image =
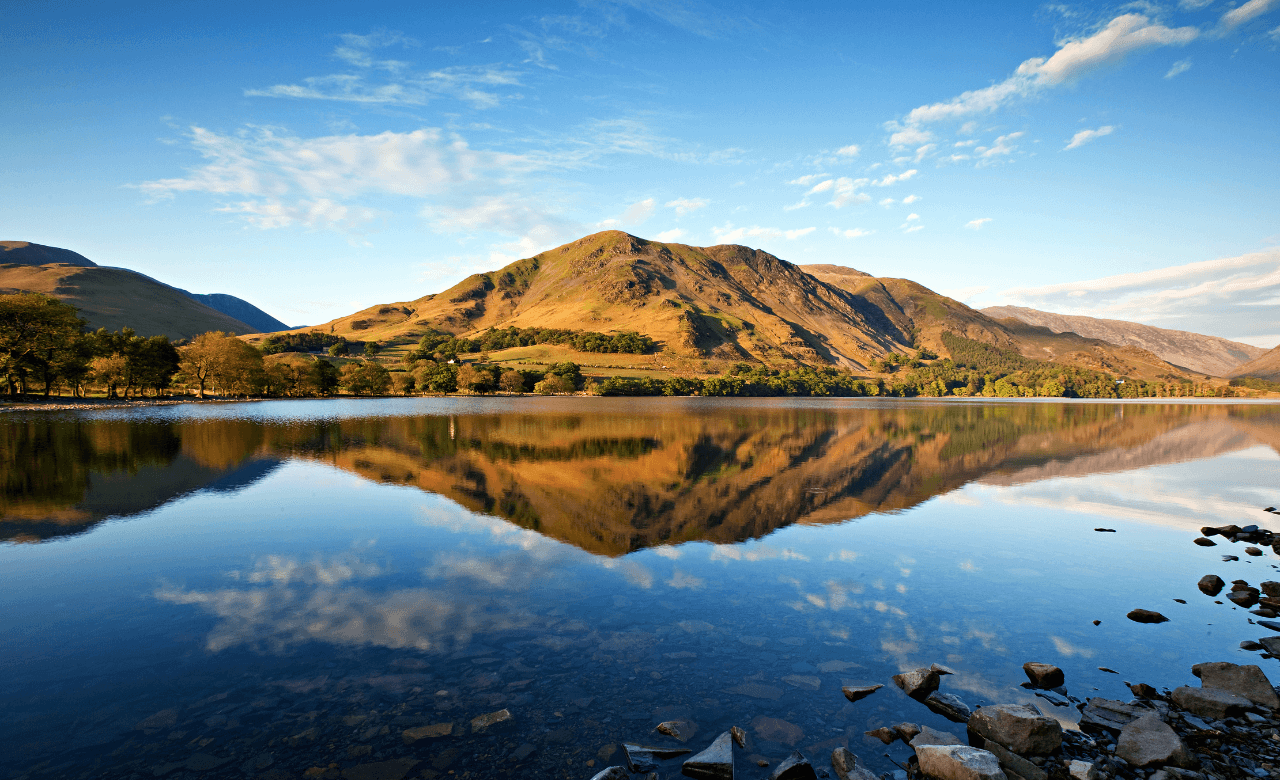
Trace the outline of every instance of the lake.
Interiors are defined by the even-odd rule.
[[[1279,577],[1272,549],[1248,556],[1240,545],[1195,546],[1201,525],[1280,526],[1264,508],[1280,503],[1280,404],[534,398],[439,398],[200,404],[86,412],[10,412],[0,417],[0,468],[4,469],[0,555],[1,772],[7,777],[471,778],[501,776],[585,778],[623,760],[621,742],[681,746],[654,727],[672,720],[695,753],[734,724],[748,732],[737,776],[762,778],[795,748],[824,766],[833,747],[846,744],[880,774],[904,763],[911,749],[866,738],[862,732],[904,721],[965,733],[888,682],[895,673],[940,662],[954,670],[941,685],[969,705],[1030,701],[1069,725],[1079,716],[1074,703],[1095,696],[1129,700],[1125,683],[1195,684],[1190,665],[1208,659],[1260,664],[1277,681],[1280,666],[1238,646],[1265,633],[1248,612],[1196,590],[1205,573],[1257,583]],[[1023,689],[1025,661],[1055,663],[1066,672],[1067,696]],[[887,684],[856,704],[842,696],[841,685]],[[1169,622],[1143,625],[1125,618],[1136,607],[1162,612]],[[679,758],[663,764],[662,776],[679,776]]]

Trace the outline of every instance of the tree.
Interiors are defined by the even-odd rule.
[[[413,375],[408,372],[397,372],[392,375],[392,384],[393,388],[397,394],[406,396],[411,394],[415,388],[415,380]]]
[[[343,386],[354,395],[386,395],[392,385],[390,373],[386,368],[375,362],[368,361],[345,365],[341,370],[342,382]]]
[[[0,367],[11,394],[16,394],[19,388],[25,393],[27,377],[33,373],[44,380],[44,394],[48,395],[56,377],[60,359],[67,350],[74,350],[76,340],[83,331],[85,324],[75,307],[51,297],[34,293],[20,293],[0,296]]]
[[[494,370],[470,364],[464,364],[458,367],[456,378],[457,389],[478,393],[490,392],[498,387]]]
[[[374,341],[365,342],[364,350],[364,354],[366,357],[373,358],[377,356],[381,351],[381,347]]]
[[[330,346],[328,350],[328,354],[334,357],[349,355],[349,348],[346,341],[342,340]]]
[[[558,375],[552,374],[548,374],[546,378],[536,384],[534,388],[534,392],[544,395],[549,395],[567,393],[572,393],[575,389],[571,382]]]
[[[198,384],[198,397],[205,398],[207,385],[212,384],[224,395],[248,395],[260,391],[264,384],[263,357],[258,350],[233,336],[220,332],[208,332],[193,338],[192,343],[180,349],[180,363],[182,370]]]
[[[513,393],[523,393],[525,390],[525,385],[524,376],[518,371],[509,369],[501,374],[499,383],[502,390]]]

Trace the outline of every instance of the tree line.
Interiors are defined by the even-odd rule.
[[[657,344],[652,338],[635,332],[622,332],[614,334],[560,329],[534,328],[518,328],[513,326],[503,329],[492,328],[474,337],[460,338],[451,334],[430,330],[421,337],[416,348],[407,356],[406,361],[429,360],[440,362],[456,360],[458,356],[540,344],[564,345],[578,352],[646,354],[654,350]]]

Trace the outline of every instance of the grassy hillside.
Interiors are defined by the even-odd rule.
[[[77,307],[92,329],[103,327],[113,331],[128,326],[142,336],[167,335],[172,339],[189,338],[204,332],[216,330],[239,334],[254,333],[255,328],[195,301],[177,290],[140,274],[121,268],[72,266],[63,264],[51,265],[0,264],[0,292],[9,293],[21,291],[37,292],[61,299]]]
[[[1253,377],[1270,381],[1280,382],[1280,345],[1255,359],[1239,366],[1230,373],[1230,377]]]

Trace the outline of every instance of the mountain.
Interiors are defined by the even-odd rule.
[[[0,241],[0,292],[38,292],[58,298],[78,307],[92,330],[103,326],[113,331],[127,326],[144,336],[164,334],[172,338],[187,338],[212,330],[243,334],[287,329],[286,325],[244,300],[226,294],[193,294],[128,269],[100,266],[74,251],[18,241]]]
[[[1236,367],[1228,376],[1233,377],[1253,377],[1273,381],[1280,381],[1280,345],[1252,360]]]
[[[761,250],[735,245],[701,247],[650,241],[618,231],[604,231],[495,270],[471,276],[446,291],[405,302],[383,304],[298,332],[319,331],[358,340],[398,344],[414,343],[430,329],[466,336],[492,327],[557,328],[595,331],[638,331],[660,342],[666,355],[781,364],[792,361],[812,365],[832,364],[859,369],[888,354],[912,352],[916,343],[946,356],[941,334],[947,331],[1036,357],[1143,378],[1176,375],[1178,370],[1143,350],[999,321],[908,280],[872,277],[854,269],[827,265],[797,266]]]
[[[1264,349],[1218,337],[1161,328],[1131,322],[1052,313],[1017,306],[986,307],[982,312],[994,318],[1012,318],[1034,326],[1046,327],[1056,333],[1073,332],[1087,338],[1097,339],[1121,346],[1132,346],[1147,350],[1172,364],[1203,374],[1226,377],[1238,366],[1261,356]]]

